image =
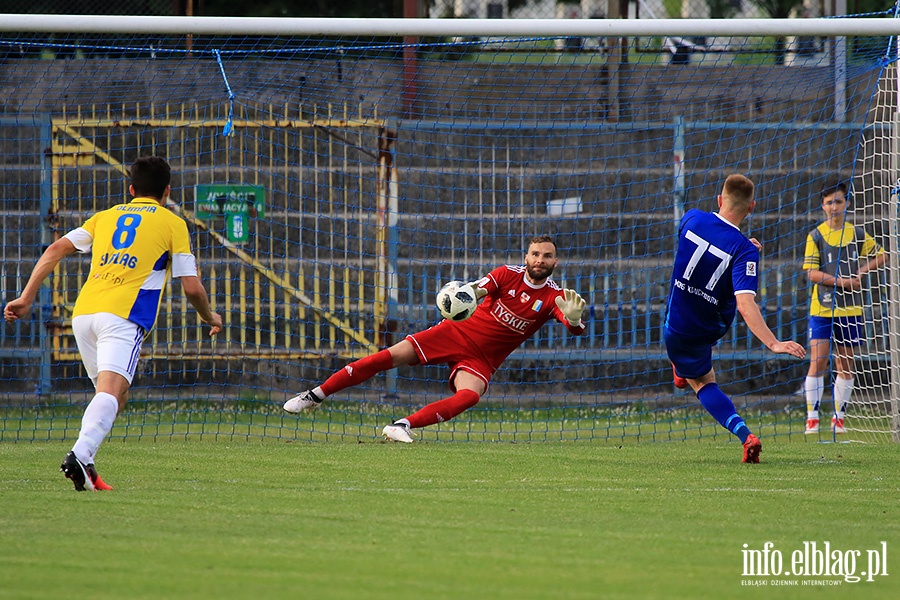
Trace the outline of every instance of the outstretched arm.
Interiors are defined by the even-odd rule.
[[[216,335],[221,329],[223,324],[221,316],[212,311],[205,288],[200,280],[198,276],[184,276],[180,278],[185,295],[196,310],[203,321],[211,327],[210,334],[212,336]]]
[[[777,339],[766,323],[757,304],[753,294],[737,294],[736,299],[738,309],[751,332],[770,350],[778,354],[789,354],[798,358],[804,358],[806,354],[805,348],[796,342],[790,341],[782,342]]]
[[[19,297],[7,303],[4,309],[4,317],[7,322],[12,322],[23,317],[28,313],[40,287],[45,279],[56,267],[63,258],[76,252],[76,246],[68,239],[64,237],[51,244],[44,252],[36,264],[23,291]]]

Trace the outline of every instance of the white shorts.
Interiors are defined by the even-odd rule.
[[[136,369],[145,332],[143,328],[128,320],[110,313],[97,313],[86,315],[80,315],[73,318],[72,325],[77,345],[85,368],[89,377],[96,387],[98,374],[101,370],[114,372],[126,378],[131,384]]]

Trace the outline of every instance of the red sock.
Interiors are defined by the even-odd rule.
[[[477,404],[480,398],[478,394],[471,390],[464,389],[458,391],[452,396],[429,404],[407,418],[411,428],[419,428],[449,420]]]
[[[323,393],[327,396],[349,387],[360,384],[378,373],[393,368],[393,359],[388,349],[384,349],[347,365],[328,378],[320,387]]]

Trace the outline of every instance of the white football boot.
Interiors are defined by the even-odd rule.
[[[413,443],[412,432],[409,426],[404,423],[394,423],[386,426],[383,429],[383,435],[387,440],[405,443]]]
[[[315,396],[311,390],[307,390],[296,396],[291,398],[284,403],[283,408],[286,412],[297,414],[306,411],[311,411],[315,410],[321,405],[321,401]]]

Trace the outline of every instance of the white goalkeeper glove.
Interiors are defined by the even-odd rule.
[[[488,290],[478,287],[482,280],[478,280],[471,282],[465,285],[471,286],[475,294],[476,301],[488,295]]]
[[[568,323],[574,327],[583,327],[582,317],[585,304],[585,300],[574,290],[570,289],[565,289],[562,296],[557,296],[555,302],[557,306],[567,319]]]

